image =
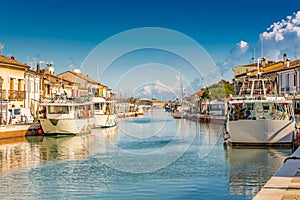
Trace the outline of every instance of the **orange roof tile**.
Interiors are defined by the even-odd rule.
[[[71,73],[74,75],[75,75],[89,82],[98,84],[100,82],[98,82],[87,76],[83,74],[71,71],[67,71],[67,72],[64,72],[58,75],[58,76],[63,75],[63,74],[68,72]]]
[[[294,60],[296,61],[291,61],[289,67],[286,67],[288,66],[283,64],[279,66],[274,69],[264,72],[265,74],[268,73],[276,72],[292,69],[300,66],[300,60]]]
[[[202,94],[204,94],[206,90],[202,90],[196,93],[196,95],[200,97],[204,95]]]
[[[56,80],[67,82],[72,83],[70,84],[74,84],[76,83],[68,79],[61,77],[58,76],[50,73],[49,72],[45,72],[44,75],[45,77],[46,75],[46,79],[48,76],[49,81],[51,80],[52,82],[56,82]]]
[[[10,58],[6,57],[7,56],[0,55],[0,63],[11,64],[21,66],[28,67],[30,67],[25,64],[15,60],[14,57]]]

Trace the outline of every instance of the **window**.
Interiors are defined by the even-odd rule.
[[[265,103],[263,103],[263,110],[265,111],[269,111],[269,104]]]
[[[14,113],[12,114],[16,115],[20,115],[21,113],[21,109],[17,109],[19,108],[15,109],[14,108]]]
[[[48,113],[51,114],[69,114],[69,107],[67,106],[48,106]]]
[[[100,104],[99,103],[95,103],[94,106],[95,110],[100,110]]]

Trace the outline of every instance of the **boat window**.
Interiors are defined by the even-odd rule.
[[[269,104],[263,103],[263,109],[264,111],[268,111],[269,109]]]
[[[69,107],[67,106],[48,106],[48,113],[51,114],[69,114]]]
[[[94,106],[95,111],[96,110],[100,110],[100,104],[99,103],[95,103]]]
[[[21,111],[20,109],[14,109],[14,115],[20,115]]]

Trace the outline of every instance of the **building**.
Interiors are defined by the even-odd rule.
[[[16,61],[14,57],[9,58],[2,55],[0,55],[0,77],[3,79],[2,84],[2,88],[1,92],[2,100],[4,100],[8,101],[8,107],[16,107],[18,108],[25,107],[26,103],[25,78],[25,72],[29,70],[30,68],[29,66],[18,61]]]
[[[1,114],[5,112],[6,113],[4,117],[8,118],[10,116],[7,110],[15,108],[14,111],[21,110],[18,108],[23,108],[27,109],[26,113],[30,113],[33,117],[37,117],[38,105],[40,98],[40,80],[41,74],[33,69],[32,69],[27,65],[18,61],[13,57],[9,58],[0,54],[0,76],[2,80],[1,90],[1,104],[5,106],[1,110]],[[14,115],[21,113],[10,113]],[[5,104],[2,103],[5,102]]]
[[[99,83],[86,75],[82,74],[79,70],[74,70],[76,71],[67,71],[60,74],[58,74],[58,77],[64,78],[72,81],[78,84],[78,89],[79,93],[78,95],[79,97],[90,96],[99,96],[99,86],[98,88]]]
[[[30,111],[32,115],[36,120],[38,116],[39,102],[41,100],[40,95],[40,82],[42,75],[39,71],[31,69],[27,69],[29,70],[26,70],[24,75],[25,79],[25,108],[30,108]]]
[[[94,80],[88,76],[81,73],[80,70],[76,70],[74,71],[67,71],[62,73],[57,76],[64,78],[65,78],[74,82],[78,84],[79,94],[79,96],[91,96],[102,97],[106,99],[112,99],[114,96],[111,89],[104,85]]]
[[[259,72],[257,69],[243,73],[239,74],[234,78],[235,90],[236,95],[240,88],[240,83],[248,77],[260,76],[267,79],[271,80],[272,84],[272,94],[280,96],[284,96],[288,99],[295,100],[295,112],[300,114],[300,59],[292,61],[288,59],[285,53],[282,61],[268,63],[264,67],[262,62],[258,64],[259,68]]]
[[[45,69],[39,71],[42,73],[41,82],[41,98],[42,100],[47,99],[53,99],[59,96],[63,95],[69,98],[75,97],[79,97],[79,91],[78,84],[66,78],[61,77],[54,74],[54,69],[53,64],[47,64]]]
[[[270,79],[273,84],[273,90],[274,94],[278,94],[278,86],[279,88],[278,81],[278,72],[285,68],[286,68],[287,63],[289,62],[285,53],[283,56],[283,61],[273,62],[275,61],[269,61],[267,62],[265,58],[259,59],[258,59],[257,63],[250,64],[244,65],[245,66],[245,70],[241,70],[240,69],[244,67],[242,66],[238,66],[234,68],[234,72],[236,68],[240,70],[240,73],[235,73],[234,80],[233,78],[234,88],[234,94],[238,96],[242,83],[248,78],[261,76],[259,77]],[[250,68],[247,67],[250,66],[250,65],[254,67],[251,71]]]

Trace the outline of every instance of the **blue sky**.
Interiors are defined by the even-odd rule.
[[[284,46],[285,40],[277,41],[281,45],[275,46],[271,39],[274,27],[267,30],[273,23],[280,22],[300,10],[300,0],[281,1],[277,0],[263,0],[241,1],[229,0],[225,1],[217,0],[206,1],[188,0],[183,1],[175,0],[128,1],[124,0],[84,0],[63,1],[55,0],[36,1],[30,0],[25,1],[17,0],[13,2],[7,1],[1,1],[0,42],[6,44],[2,52],[5,56],[15,56],[17,60],[27,63],[33,63],[34,58],[39,57],[40,61],[54,62],[56,74],[70,69],[69,64],[74,63],[79,68],[86,57],[98,44],[119,33],[131,29],[143,27],[161,27],[177,31],[184,34],[198,42],[207,52],[222,71],[222,67],[228,71],[235,65],[249,63],[255,48],[256,54],[260,54],[260,34],[267,31],[266,38],[270,39],[265,48],[268,52],[268,45],[273,48],[281,48],[279,52],[289,51],[292,52],[291,48],[287,50]],[[235,59],[233,54],[238,46],[249,45],[247,52],[243,52],[244,59]],[[229,71],[225,76],[228,80],[231,75]],[[294,43],[289,43],[290,47],[298,41],[293,39]],[[271,54],[275,56],[276,52],[270,50]],[[292,34],[284,38],[292,38]],[[112,84],[107,80],[105,84]],[[82,70],[88,74],[87,70]],[[240,43],[242,41],[247,43]]]

